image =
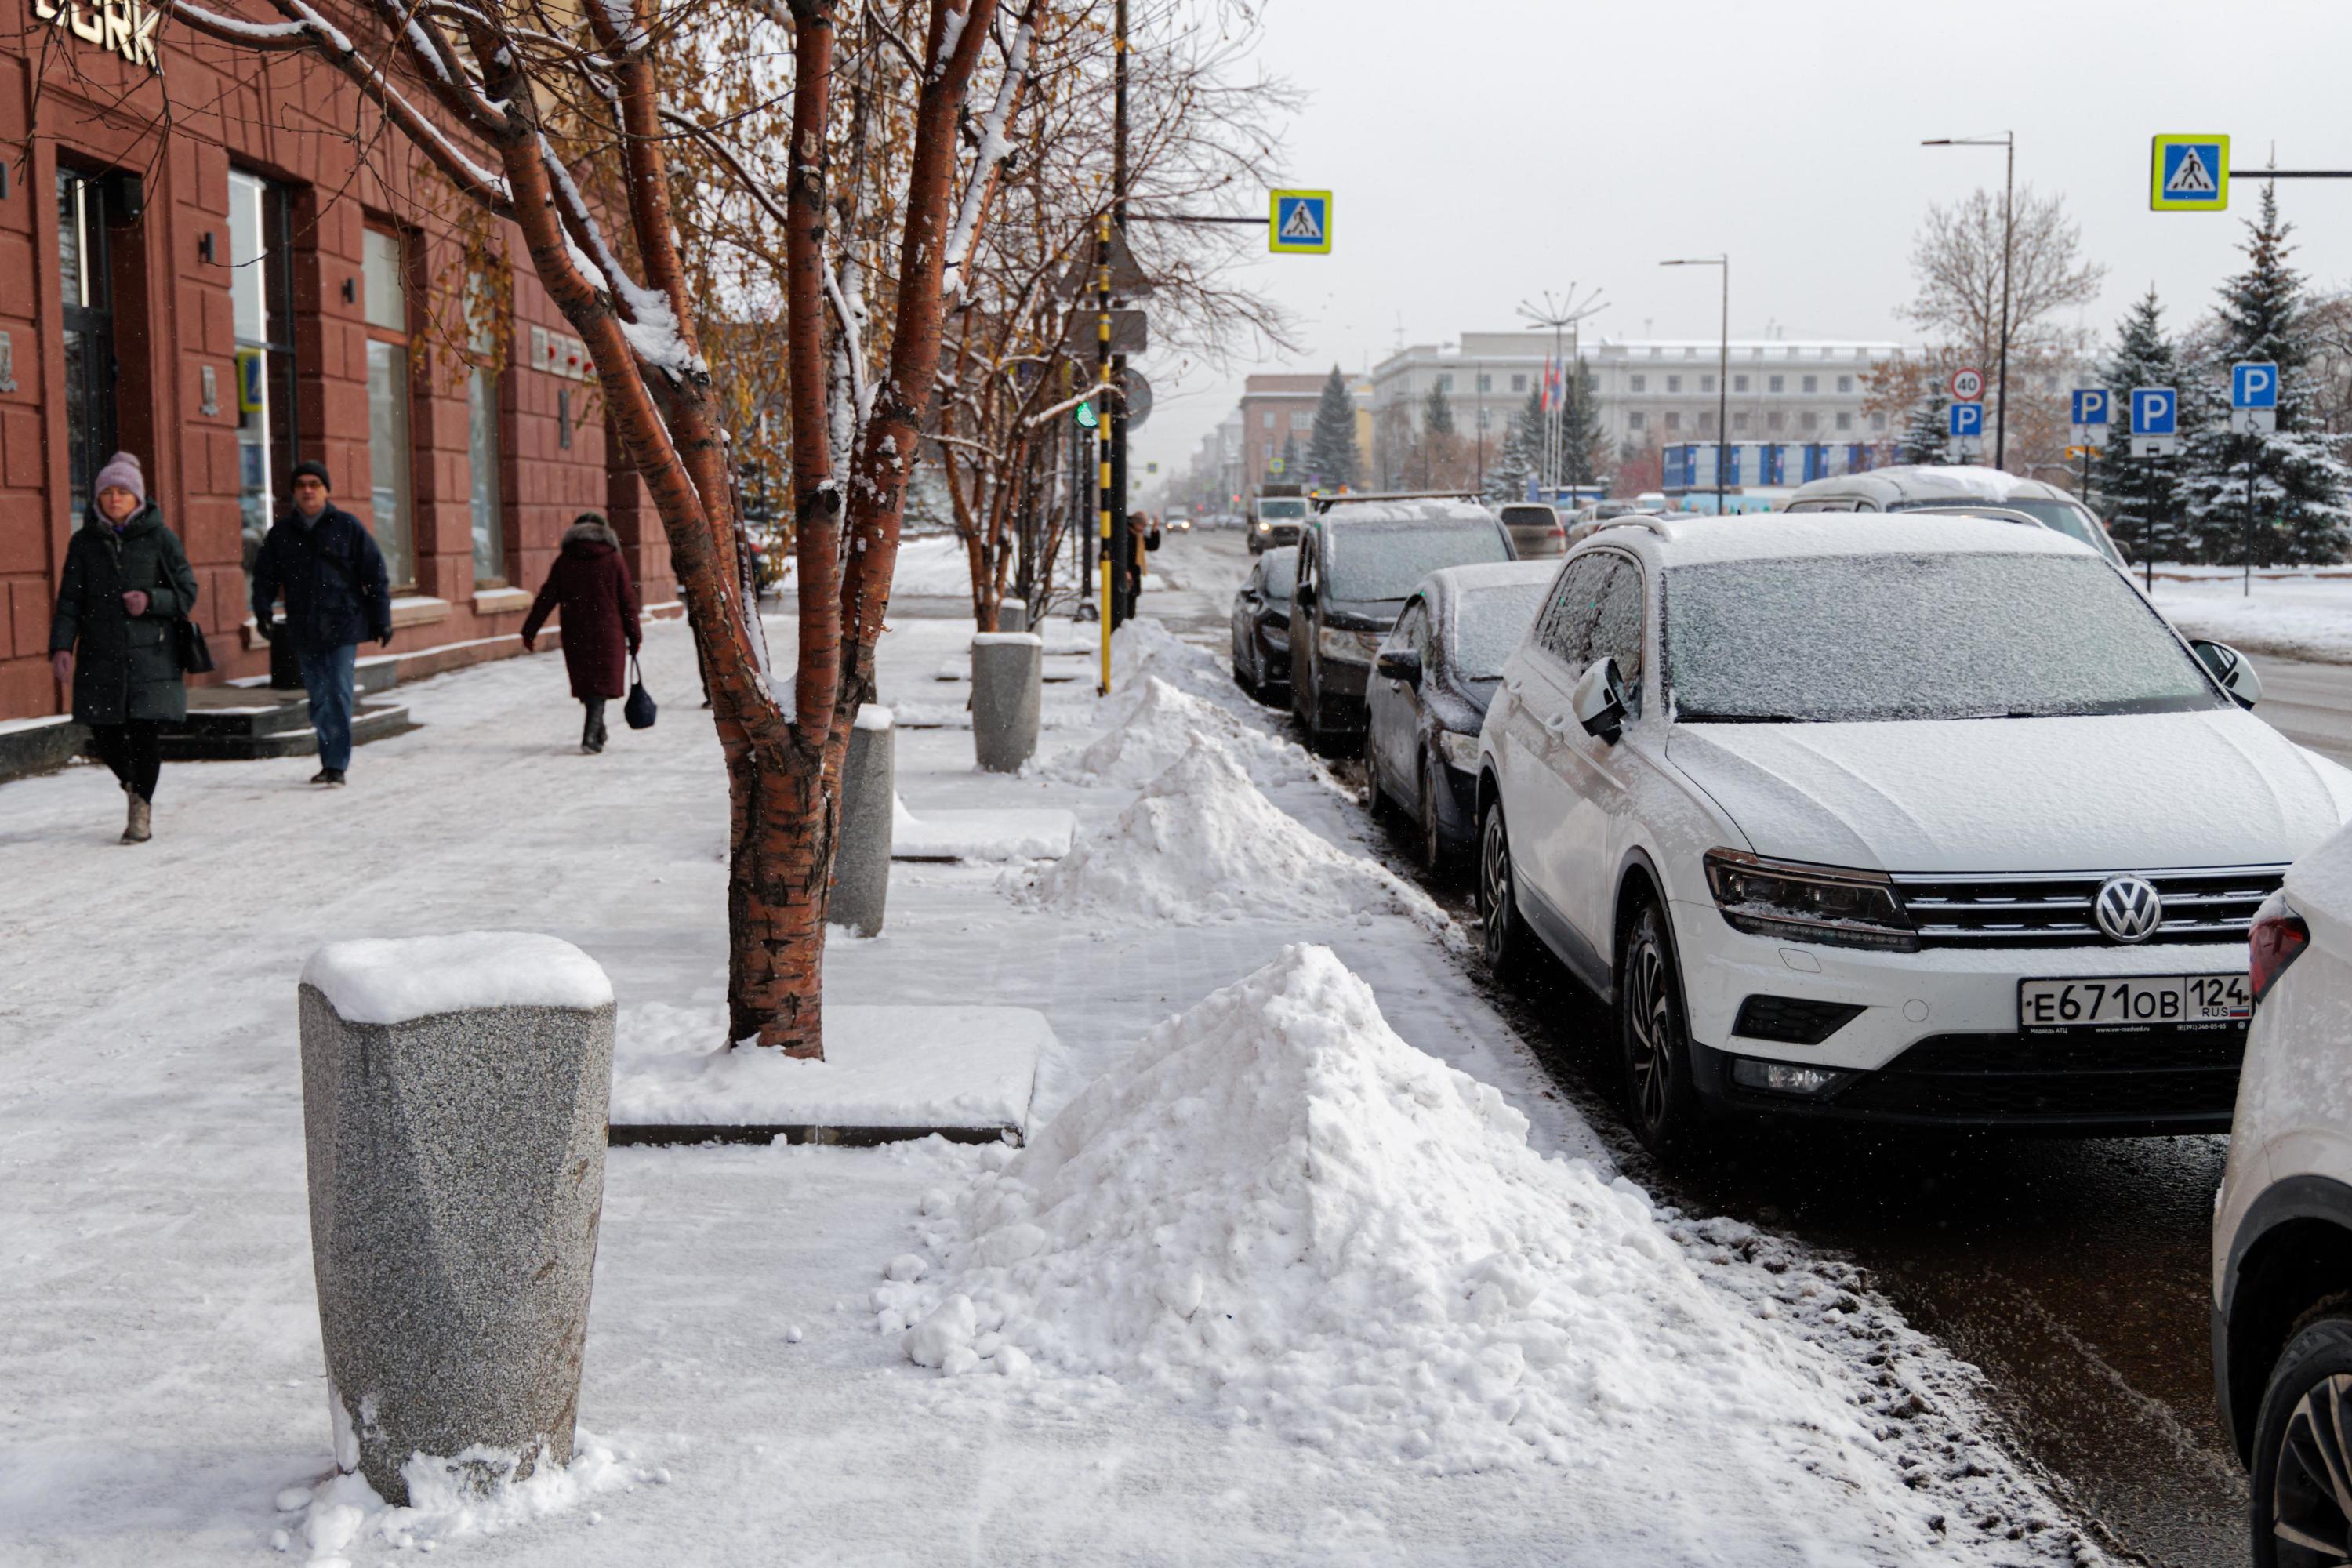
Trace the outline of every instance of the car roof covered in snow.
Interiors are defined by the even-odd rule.
[[[1668,567],[1734,561],[1875,554],[1919,554],[1964,552],[2094,554],[2086,545],[2021,517],[1972,516],[1951,511],[1926,515],[1832,512],[1751,514],[1747,516],[1632,519],[1601,528],[1576,547],[1571,556],[1605,544],[1629,550]]]
[[[1429,574],[1417,591],[1450,598],[1486,588],[1509,587],[1549,582],[1560,570],[1559,557],[1537,560],[1486,563],[1444,568]]]
[[[1822,499],[1867,498],[1884,510],[1970,500],[1992,502],[2012,500],[2066,500],[2074,498],[2051,485],[1988,467],[1952,465],[1904,465],[1816,479],[1799,487],[1788,500],[1790,506]]]
[[[1368,497],[1360,499],[1340,497],[1328,502],[1319,514],[1320,521],[1355,525],[1366,523],[1464,522],[1496,521],[1496,513],[1481,503],[1459,498],[1439,497]]]

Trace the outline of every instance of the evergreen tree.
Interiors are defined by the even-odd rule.
[[[1926,398],[1916,406],[1897,440],[1897,460],[1904,464],[1941,464],[1949,460],[1948,400],[1941,385],[1932,385]]]
[[[2352,473],[2344,461],[2344,437],[2316,428],[2311,363],[2317,350],[2300,275],[2288,265],[2292,227],[2279,220],[2274,184],[2264,185],[2259,219],[2248,226],[2247,269],[2223,285],[2213,361],[2203,379],[2211,384],[2237,361],[2273,361],[2281,375],[2274,432],[2236,437],[2219,422],[2189,437],[2184,484],[2190,518],[2217,560],[2242,560],[2244,544],[2232,549],[2222,541],[2244,536],[2251,485],[2253,521],[2252,558],[2256,564],[2331,563],[2341,560],[2352,528]]]
[[[1337,364],[1323,386],[1314,418],[1306,460],[1307,479],[1310,486],[1330,491],[1357,486],[1360,462],[1355,435],[1356,411],[1353,395]]]
[[[1510,415],[1499,455],[1487,472],[1485,494],[1489,500],[1499,502],[1524,500],[1528,497],[1529,486],[1537,480],[1543,447],[1542,426],[1546,416],[1542,408],[1540,389],[1531,390],[1526,405]]]
[[[1452,437],[1455,432],[1455,425],[1443,381],[1437,381],[1433,384],[1424,404],[1423,424],[1423,434],[1428,437]]]
[[[2204,551],[2189,533],[2187,506],[2177,459],[2133,458],[2128,432],[2129,398],[2135,387],[2179,387],[2181,381],[2180,354],[2162,329],[2161,308],[2153,285],[2145,297],[2130,308],[2118,329],[2116,351],[2102,368],[2112,403],[2108,437],[2092,468],[2096,498],[2116,539],[2136,556],[2189,561],[2204,559]]]
[[[1296,482],[1301,479],[1300,461],[1295,433],[1286,437],[1281,457],[1281,477],[1284,480]]]
[[[1605,440],[1580,356],[1566,378],[1564,405],[1559,412],[1562,453],[1560,478],[1562,485],[1583,487],[1597,484],[1601,465],[1598,455],[1604,451]]]

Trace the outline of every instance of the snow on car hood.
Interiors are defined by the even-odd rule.
[[[1897,871],[2098,870],[2286,862],[2314,847],[2352,815],[2352,773],[2303,749],[2242,710],[2149,715],[1848,723],[1688,724],[1674,730],[1668,757],[1725,810],[1759,854],[1803,861]]]

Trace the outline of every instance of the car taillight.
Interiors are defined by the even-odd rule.
[[[2273,893],[2258,910],[2250,931],[2250,991],[2258,1005],[2289,966],[2310,944],[2310,933],[2306,922],[2286,903],[2282,894]]]

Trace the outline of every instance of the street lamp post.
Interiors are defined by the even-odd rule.
[[[1725,515],[1727,456],[1728,447],[1727,390],[1728,253],[1715,257],[1670,259],[1661,262],[1662,267],[1712,266],[1721,268],[1721,310],[1719,337],[1717,454],[1715,466],[1717,516]]]
[[[1543,292],[1541,308],[1522,300],[1517,314],[1536,325],[1551,327],[1553,336],[1552,364],[1564,370],[1560,359],[1560,334],[1605,307],[1600,302],[1598,288],[1580,305],[1574,300],[1578,285],[1572,280],[1565,296],[1556,302],[1549,290]],[[1565,456],[1565,418],[1568,382],[1562,378],[1563,393],[1545,425],[1542,465],[1545,487],[1555,503]]]
[[[1998,347],[1995,468],[2005,468],[2005,435],[2007,363],[2010,347],[2013,240],[2014,132],[2005,132],[1997,136],[1933,139],[1921,142],[1923,146],[2000,146],[2005,150],[2006,166],[2004,188],[2000,315]]]

